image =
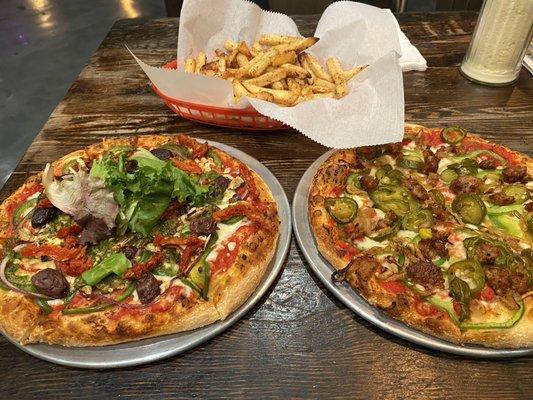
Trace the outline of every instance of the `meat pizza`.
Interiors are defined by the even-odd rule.
[[[0,328],[21,344],[40,342],[70,346],[106,345],[194,329],[225,318],[251,295],[261,280],[274,253],[279,233],[278,209],[270,191],[260,177],[243,163],[218,149],[184,135],[171,136],[150,136],[109,140],[69,154],[46,166],[43,172],[31,177],[0,205]]]
[[[533,203],[531,199],[533,162],[531,158],[475,136],[458,127],[434,129],[408,125],[402,143],[335,151],[320,167],[311,185],[308,203],[309,217],[320,253],[337,269],[332,276],[333,282],[348,282],[360,295],[390,316],[422,331],[456,343],[476,343],[491,347],[523,348],[533,345]]]

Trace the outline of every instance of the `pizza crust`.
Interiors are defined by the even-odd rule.
[[[366,300],[371,304],[379,308],[387,315],[425,333],[459,344],[479,344],[496,348],[521,348],[533,346],[533,296],[524,299],[525,313],[521,320],[513,328],[498,330],[470,330],[463,332],[448,319],[425,317],[417,313],[412,306],[406,303],[410,299],[390,295],[382,290],[373,277],[369,282],[350,281],[351,286]],[[342,164],[345,162],[352,163],[356,161],[355,151],[348,149],[346,150],[337,150],[326,159],[317,171],[309,189],[308,204],[308,213],[310,223],[317,247],[321,255],[336,269],[342,269],[347,266],[351,258],[337,249],[332,234],[334,230],[328,227],[329,216],[323,202],[330,192],[340,185],[344,185],[347,177]],[[482,143],[510,154],[517,162],[527,166],[528,174],[533,174],[533,160],[525,155],[511,150],[504,146],[492,143],[480,137],[469,133],[466,138],[473,143]],[[436,131],[440,132],[440,128],[426,128],[422,126],[413,124],[405,124],[405,137],[421,138]]]
[[[261,230],[249,237],[244,243],[234,263],[228,270],[228,279],[221,281],[214,277],[209,295],[209,301],[191,298],[176,304],[168,311],[152,312],[148,309],[142,312],[123,313],[119,319],[114,314],[122,309],[116,307],[100,312],[82,315],[60,315],[55,319],[49,317],[27,297],[19,293],[0,290],[0,329],[19,343],[24,344],[41,342],[66,346],[103,346],[191,330],[210,324],[225,318],[243,304],[255,290],[263,277],[275,252],[279,233],[279,221],[276,203],[268,187],[253,170],[252,174],[261,200],[269,203],[268,217],[272,224],[273,231],[266,234]],[[54,173],[57,177],[64,173],[64,168],[74,156],[89,161],[101,155],[108,149],[117,145],[130,145],[136,147],[153,148],[169,141],[176,141],[176,136],[156,135],[128,138],[106,139],[102,142],[68,154],[53,162]],[[0,241],[6,237],[9,226],[7,208],[26,187],[40,181],[41,173],[31,177],[0,205]],[[217,151],[241,164],[242,162],[217,148]]]

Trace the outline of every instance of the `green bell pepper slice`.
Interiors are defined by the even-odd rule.
[[[221,222],[222,224],[229,225],[233,225],[241,221],[244,217],[245,216],[242,216],[236,215],[226,220]]]
[[[52,306],[50,306],[46,300],[41,298],[35,298],[35,300],[34,300],[37,306],[43,310],[45,314],[50,314],[53,310]]]
[[[349,223],[354,219],[356,215],[358,210],[358,206],[356,202],[352,199],[348,197],[341,197],[339,198],[326,198],[325,203],[325,207],[328,212],[336,222],[343,224]]]
[[[218,169],[219,168],[223,168],[224,166],[221,160],[217,154],[212,150],[211,149],[207,152],[207,156],[211,158]]]
[[[464,322],[460,323],[459,327],[463,330],[480,329],[507,329],[512,327],[516,325],[520,320],[524,314],[525,309],[523,301],[518,302],[519,307],[508,320],[501,322],[490,322],[482,323]]]
[[[62,310],[62,314],[68,315],[79,314],[87,314],[102,311],[111,307],[113,305],[104,303],[94,306],[78,308],[68,309],[66,308]],[[136,287],[135,283],[131,282],[128,287],[124,290],[125,291],[114,300],[118,302],[122,302],[132,295]]]
[[[34,198],[29,200],[28,200],[19,205],[15,210],[13,214],[13,225],[16,226],[22,221],[24,216],[28,215],[29,211],[37,206],[38,198]]]
[[[487,213],[487,210],[485,205],[481,198],[476,194],[472,193],[461,193],[455,197],[452,203],[452,210],[457,213],[464,223],[478,225],[482,223]]]
[[[519,220],[511,215],[504,213],[500,214],[489,214],[489,218],[492,224],[496,227],[503,230],[512,235],[516,237],[521,238],[525,235],[521,228]]]
[[[132,266],[131,261],[127,259],[123,253],[116,253],[108,257],[92,268],[84,272],[81,276],[85,283],[92,286],[98,283],[103,279],[113,273],[119,276],[123,276],[126,271]]]

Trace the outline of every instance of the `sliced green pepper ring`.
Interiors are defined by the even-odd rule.
[[[466,259],[454,263],[448,268],[448,273],[453,275],[459,278],[468,283],[472,298],[477,296],[485,286],[485,276],[484,271],[482,267],[479,262],[473,259]]]
[[[424,163],[417,158],[410,156],[405,156],[405,155],[397,159],[397,161],[399,166],[404,168],[411,169],[419,170],[423,167]]]
[[[429,192],[429,194],[436,203],[442,206],[445,206],[445,199],[443,193],[436,189],[431,189]]]
[[[432,214],[429,210],[425,209],[420,209],[415,211],[407,213],[402,219],[402,228],[406,230],[417,231],[421,228],[430,228],[433,222],[433,218]]]
[[[352,199],[348,197],[342,197],[338,198],[326,198],[325,204],[326,209],[333,219],[339,223],[344,224],[351,222],[355,217],[358,210],[358,206],[356,202]]]
[[[369,195],[371,199],[377,207],[386,212],[390,210],[394,212],[398,216],[402,217],[409,212],[418,209],[419,205],[410,195],[405,188],[398,186],[393,186],[383,185],[372,191]]]
[[[452,210],[458,214],[463,222],[466,223],[477,225],[481,224],[486,216],[487,210],[485,205],[481,198],[477,194],[471,193],[462,193],[455,197],[452,203]]]
[[[529,192],[525,186],[520,184],[514,184],[506,186],[502,189],[503,194],[514,198],[514,204],[521,204],[527,201],[530,197]]]
[[[443,171],[441,172],[440,177],[444,182],[448,184],[450,183],[455,179],[459,177],[459,174],[453,169],[448,167]]]
[[[348,176],[346,183],[346,191],[350,194],[354,194],[361,190],[361,186],[360,181],[361,174],[356,172],[351,172]]]
[[[461,142],[464,138],[466,135],[466,131],[463,129],[457,126],[449,126],[451,127],[444,128],[441,132],[441,139],[445,142],[451,144],[457,144]]]

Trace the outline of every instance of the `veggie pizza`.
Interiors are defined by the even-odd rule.
[[[336,151],[320,166],[310,189],[308,207],[310,221],[320,252],[336,269],[332,276],[334,283],[347,282],[370,303],[384,310],[386,314],[427,333],[458,343],[477,343],[492,347],[527,347],[533,345],[533,202],[531,198],[533,161],[528,157],[470,134],[458,127],[434,129],[411,125],[406,127],[405,139],[400,143]]]
[[[220,150],[183,135],[105,140],[101,143],[70,154],[46,166],[43,172],[30,178],[0,206],[0,328],[21,344],[41,342],[71,346],[105,345],[193,329],[225,318],[251,295],[261,280],[275,251],[279,229],[277,206],[268,188],[258,175],[243,163]]]

